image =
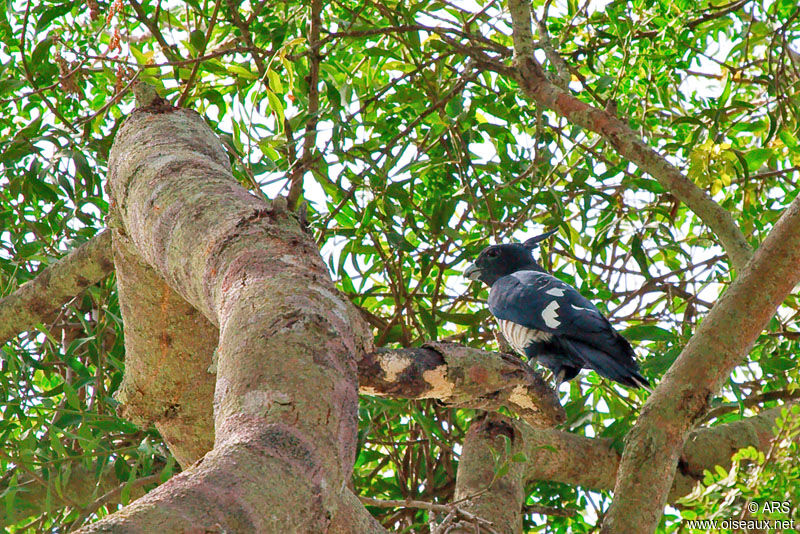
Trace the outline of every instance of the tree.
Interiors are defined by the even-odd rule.
[[[0,242],[3,437],[0,522],[10,531],[272,532],[495,531],[641,532],[708,529],[685,521],[730,518],[798,521],[797,380],[800,232],[798,113],[800,8],[793,2],[557,4],[511,0],[507,3],[244,3],[35,2],[9,3],[0,20],[3,47]],[[543,265],[596,303],[635,345],[654,393],[626,390],[585,372],[557,395],[538,372],[505,349],[485,308],[486,289],[466,285],[460,271],[487,243],[515,240],[551,227],[560,230],[541,250]]]

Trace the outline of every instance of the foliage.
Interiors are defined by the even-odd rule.
[[[685,519],[694,519],[698,517],[723,520],[737,518],[743,520],[755,519],[770,520],[788,520],[800,521],[800,512],[793,500],[800,491],[800,464],[798,460],[798,437],[800,433],[800,406],[794,405],[789,409],[783,408],[781,416],[776,422],[773,441],[769,450],[765,453],[750,447],[738,451],[733,457],[733,465],[728,471],[717,466],[715,472],[706,471],[704,479],[691,495],[682,500],[681,516]]]
[[[446,339],[496,349],[483,287],[467,286],[460,269],[489,242],[513,240],[556,226],[560,232],[543,249],[542,263],[599,305],[636,345],[645,376],[658,381],[733,276],[716,237],[663,187],[619,156],[605,140],[523,100],[511,78],[481,66],[474,57],[511,60],[510,21],[500,2],[329,2],[321,12],[319,42],[313,42],[311,6],[304,2],[256,3],[204,2],[7,0],[0,18],[0,295],[9,294],[65,251],[99,231],[108,208],[102,186],[110,144],[121,121],[134,105],[129,86],[135,76],[156,85],[164,98],[202,113],[222,138],[240,183],[269,195],[287,192],[300,176],[316,239],[341,289],[368,317],[378,345],[416,346],[426,339]],[[536,2],[533,8],[569,70],[571,91],[592,105],[613,110],[732,214],[752,245],[757,245],[798,191],[800,76],[800,10],[792,0],[723,3],[678,1]],[[12,531],[47,531],[114,510],[98,501],[109,478],[115,485],[168,477],[175,465],[153,429],[140,429],[116,416],[114,396],[124,365],[122,330],[112,277],[80,296],[44,324],[3,347],[0,395],[4,510]],[[447,502],[452,495],[461,440],[474,413],[423,403],[363,398],[354,484],[361,494],[388,499],[412,498]],[[790,296],[714,404],[717,423],[733,420],[788,396],[798,374],[797,297]],[[637,416],[646,394],[622,390],[590,373],[572,382],[566,402],[568,431],[621,440]],[[580,509],[574,518],[525,517],[530,531],[589,532],[609,502],[609,496],[544,482],[531,488],[529,503]],[[372,510],[384,523],[398,529],[425,530],[426,513],[413,509]],[[79,463],[102,482],[79,503],[62,492]],[[781,491],[796,483],[774,458],[763,491]],[[43,492],[51,509],[43,514],[28,514],[23,495],[31,486]],[[692,505],[698,517],[714,514],[720,504],[707,495]],[[681,518],[666,516],[664,529],[676,529]],[[762,495],[741,491],[735,503]]]

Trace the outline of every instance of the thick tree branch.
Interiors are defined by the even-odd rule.
[[[532,429],[520,427],[526,444],[525,450],[528,461],[526,465],[526,477],[527,481],[546,480],[571,484],[594,490],[610,490],[614,488],[620,461],[620,455],[611,439],[599,438],[589,438],[553,429]],[[772,428],[782,408],[775,408],[742,420],[717,426],[697,429],[689,433],[680,455],[680,469],[668,493],[668,501],[672,502],[691,492],[697,481],[702,478],[704,470],[712,470],[717,464],[728,470],[731,464],[731,456],[739,449],[752,446],[766,453],[774,436]]]
[[[658,524],[686,434],[692,426],[707,410],[708,399],[719,390],[721,384],[748,353],[757,337],[774,314],[776,309],[800,280],[800,196],[786,210],[748,264],[709,313],[646,403],[639,419],[628,437],[615,489],[615,498],[603,527],[603,532],[651,532]]]
[[[525,443],[516,426],[526,426],[525,424],[515,425],[507,417],[492,414],[473,420],[465,438],[458,468],[454,498],[457,501],[467,499],[461,508],[491,523],[496,532],[517,533],[522,531],[522,506],[524,501],[525,469],[525,461],[514,461],[514,456],[524,452]],[[455,532],[480,532],[477,528],[473,529],[471,525],[463,525]]]
[[[572,123],[599,134],[611,144],[621,156],[632,162],[655,179],[694,212],[720,240],[734,267],[741,272],[752,255],[752,250],[730,214],[663,157],[649,146],[627,125],[606,111],[591,106],[549,81],[543,69],[533,56],[534,44],[531,29],[531,19],[530,4],[524,0],[509,0],[509,7],[512,19],[514,46],[514,74],[524,94],[539,104],[555,111]]]
[[[360,393],[370,395],[417,399],[434,398],[450,405],[496,411],[502,406],[509,407],[533,427],[551,427],[565,421],[565,413],[556,394],[528,364],[513,356],[479,350],[452,343],[431,343],[421,348],[401,349],[383,349],[364,356],[358,363]]]
[[[88,287],[100,281],[113,270],[113,260],[111,254],[111,231],[105,230],[44,269],[32,280],[24,284],[13,293],[0,300],[0,346],[19,333],[45,321],[52,312],[66,303]]]
[[[354,521],[369,521],[365,510],[345,487],[354,460],[357,426],[356,356],[371,349],[371,335],[356,311],[337,295],[318,250],[283,202],[266,203],[239,186],[231,174],[228,158],[215,135],[195,112],[182,109],[134,112],[118,131],[109,161],[109,187],[123,228],[138,254],[181,296],[220,329],[215,399],[215,446],[202,460],[126,508],[124,513],[113,514],[83,530],[90,532],[117,530],[180,532],[207,528],[246,532],[269,532],[289,524],[302,531],[325,531],[335,525],[345,532]]]
[[[125,330],[125,374],[115,398],[121,403],[118,413],[144,428],[154,424],[184,471],[212,448],[214,443],[213,406],[214,381],[212,355],[218,344],[218,330],[205,317],[171,289],[157,273],[136,254],[129,239],[115,229],[114,248],[118,294]]]

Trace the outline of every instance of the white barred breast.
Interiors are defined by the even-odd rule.
[[[498,320],[501,331],[508,342],[515,350],[524,355],[526,346],[534,342],[547,341],[551,339],[552,334],[538,330],[528,328],[508,320]]]

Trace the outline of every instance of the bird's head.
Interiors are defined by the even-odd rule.
[[[553,230],[546,233],[527,240],[523,243],[492,245],[485,248],[479,255],[473,264],[464,271],[464,276],[472,280],[479,280],[491,286],[500,278],[521,270],[529,270],[544,271],[533,258],[532,252],[537,244],[557,231]]]

